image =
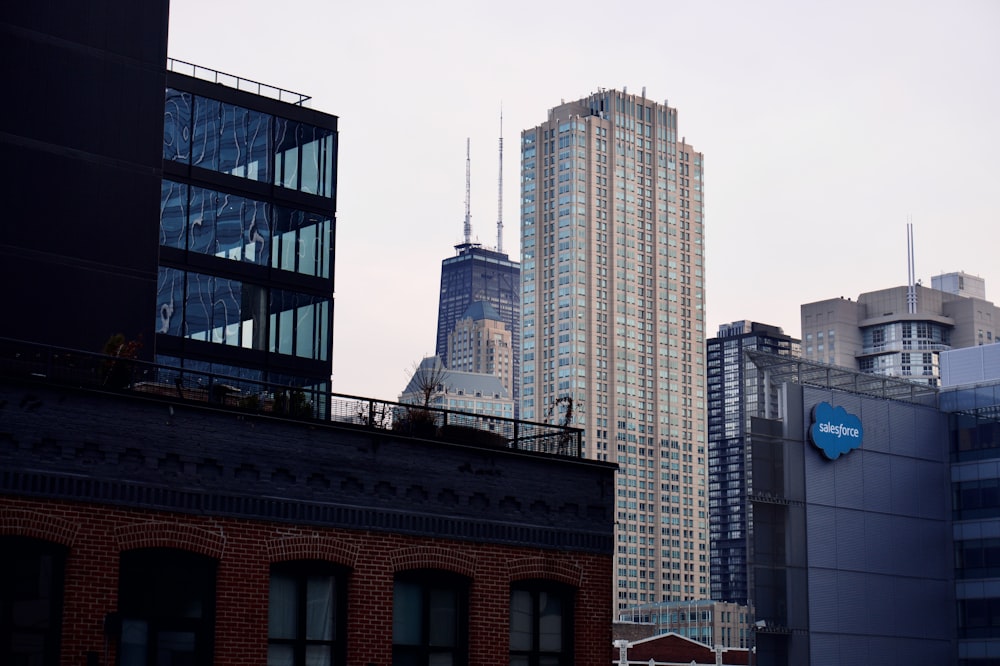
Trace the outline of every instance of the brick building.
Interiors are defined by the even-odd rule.
[[[506,446],[459,437],[416,438],[359,418],[352,423],[294,419],[190,398],[79,385],[89,374],[84,367],[72,384],[57,381],[49,358],[30,368],[12,362],[33,354],[15,353],[7,346],[0,364],[0,598],[13,599],[0,610],[0,663],[16,663],[27,654],[39,664],[361,664],[460,664],[535,663],[544,656],[579,666],[606,664],[611,635],[613,465],[569,455],[546,454],[509,440]],[[343,398],[344,411],[371,412],[371,403]]]

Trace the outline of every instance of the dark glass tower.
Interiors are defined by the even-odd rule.
[[[762,351],[779,355],[799,355],[799,341],[784,334],[781,328],[749,321],[740,321],[720,326],[718,337],[707,340],[707,384],[708,410],[710,555],[711,594],[713,600],[748,604],[747,553],[747,492],[746,472],[747,438],[750,431],[748,414],[756,414],[755,405],[766,399],[764,383],[757,378],[758,368],[742,353],[747,350]]]
[[[5,166],[0,191],[5,208],[0,223],[0,282],[5,288],[0,324],[0,336],[100,353],[112,334],[145,338],[144,357],[150,357],[157,264],[156,224],[162,165],[162,106],[164,93],[168,3],[164,0],[111,0],[99,3],[58,2],[5,4],[0,16],[0,52],[7,103],[0,105],[0,158]]]
[[[511,333],[513,382],[513,394],[516,417],[519,412],[520,382],[520,263],[510,260],[507,254],[486,249],[475,243],[465,243],[456,246],[457,254],[442,261],[436,348],[436,355],[450,368],[447,352],[448,337],[471,304],[478,301],[483,301],[493,306]]]

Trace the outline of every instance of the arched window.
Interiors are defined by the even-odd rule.
[[[574,591],[571,587],[550,581],[534,580],[515,583],[511,589],[510,616],[510,666],[570,666],[573,662],[573,625]]]
[[[119,580],[120,666],[143,666],[159,664],[190,664],[194,666],[206,666],[212,664],[216,582],[216,560],[186,551],[163,548],[128,550],[121,555]]]
[[[40,666],[54,666],[59,663],[59,654],[66,554],[66,548],[54,543],[24,537],[0,536],[0,664],[36,664]]]
[[[270,576],[268,642],[268,666],[327,666],[346,663],[346,607],[347,575],[345,570],[327,562],[306,560],[272,564]]]
[[[468,659],[468,579],[452,573],[435,570],[415,570],[397,573],[394,582],[393,626],[393,666],[466,666]]]

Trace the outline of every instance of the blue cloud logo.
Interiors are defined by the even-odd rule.
[[[809,431],[811,440],[816,447],[820,449],[828,459],[834,460],[854,449],[861,447],[863,435],[863,430],[860,418],[856,415],[850,414],[842,407],[834,407],[828,403],[824,402],[815,406],[813,412],[813,423]]]

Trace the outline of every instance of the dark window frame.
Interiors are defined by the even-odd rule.
[[[22,663],[23,659],[40,657],[42,666],[55,666],[59,664],[65,584],[65,571],[68,549],[57,543],[28,537],[0,535],[0,595],[0,655],[0,663]],[[18,602],[38,602],[44,600],[49,603],[44,625],[16,626],[15,610]],[[15,645],[24,646],[26,642],[14,640],[18,637],[34,637],[40,641],[41,651],[15,651]],[[35,572],[34,580],[27,576],[29,570]],[[29,587],[34,585],[35,591],[29,594]]]
[[[293,651],[293,665],[298,666],[305,666],[307,646],[328,646],[330,650],[332,664],[346,664],[347,646],[347,637],[348,569],[327,561],[306,559],[271,563],[269,579],[277,573],[293,576],[295,582],[296,628],[296,636],[292,638],[275,638],[270,635],[270,628],[267,640],[269,649],[272,645],[292,646]],[[307,588],[309,577],[318,575],[332,577],[334,583],[331,640],[307,638],[308,601]],[[268,604],[269,619],[271,610],[271,600],[269,595]]]
[[[420,569],[398,572],[394,578],[394,593],[393,616],[394,633],[393,640],[393,666],[428,666],[432,656],[447,653],[451,655],[451,666],[467,666],[469,659],[469,626],[468,619],[470,580],[466,577],[449,571],[433,569]],[[416,645],[400,644],[396,642],[395,627],[397,609],[396,586],[401,583],[419,585],[421,595],[420,622],[420,643]],[[430,637],[431,624],[428,620],[431,616],[431,591],[449,590],[455,592],[454,625],[455,638],[453,646],[432,646]]]
[[[569,585],[545,579],[532,579],[512,583],[510,594],[511,598],[510,611],[514,611],[513,603],[515,592],[526,592],[530,594],[532,615],[531,619],[532,629],[531,648],[526,650],[510,648],[510,662],[514,663],[516,657],[519,663],[526,663],[530,666],[538,666],[542,663],[556,663],[560,666],[572,666],[574,662],[574,634],[576,589]],[[542,650],[540,646],[540,598],[543,593],[555,596],[560,599],[562,607],[562,617],[561,646],[559,651]],[[513,629],[513,620],[510,627]]]
[[[198,666],[211,666],[214,657],[218,559],[181,549],[156,547],[123,551],[120,556],[119,579],[119,604],[115,619],[118,642],[117,663],[122,666],[129,666],[134,663],[149,664],[157,663],[157,655],[164,641],[176,640],[182,634],[191,634],[194,663]],[[125,654],[124,644],[131,631],[138,631],[145,646],[145,660],[136,653]]]

